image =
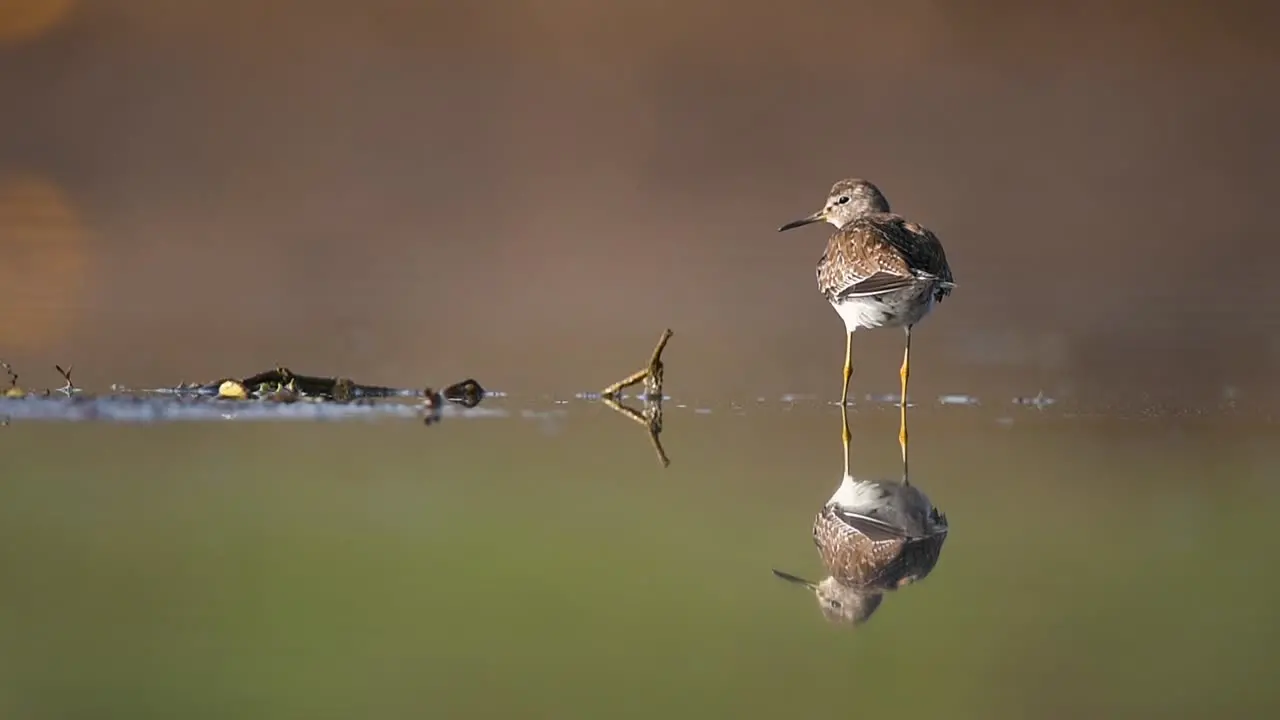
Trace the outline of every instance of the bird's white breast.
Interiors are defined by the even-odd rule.
[[[827,505],[835,505],[846,510],[862,514],[867,514],[871,511],[885,504],[885,492],[878,484],[859,481],[850,476],[846,475],[837,489],[828,501]]]
[[[870,329],[886,327],[900,327],[916,324],[931,311],[934,301],[932,290],[926,287],[927,297],[921,297],[916,293],[907,292],[877,296],[852,298],[831,304],[844,323],[847,332],[851,333],[859,329]]]

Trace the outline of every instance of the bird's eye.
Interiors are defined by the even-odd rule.
[[[846,195],[847,196],[842,196],[838,199],[838,203],[841,204],[846,204],[850,201],[850,197]]]
[[[830,600],[829,605],[834,609],[840,609],[842,606],[841,602],[834,600]]]

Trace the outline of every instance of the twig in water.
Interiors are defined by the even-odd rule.
[[[660,337],[646,367],[605,388],[601,393],[601,401],[608,407],[645,428],[659,461],[664,468],[669,466],[670,461],[660,440],[663,420],[662,409],[664,373],[662,354],[673,333],[671,329],[666,329]],[[620,391],[643,381],[645,385],[645,393],[640,396],[644,403],[644,410],[640,411],[622,404],[618,400]]]
[[[71,377],[72,367],[69,365],[65,370],[59,365],[55,364],[56,371],[63,377],[65,384],[59,391],[69,396],[78,389],[73,384]]]
[[[3,368],[9,379],[9,385],[0,396],[13,399],[25,397],[26,393],[22,388],[17,385],[18,375],[7,362],[0,360],[0,368]]]
[[[664,366],[662,360],[662,354],[673,333],[671,329],[666,329],[661,336],[646,367],[631,374],[601,391],[601,395],[603,399],[615,397],[623,390],[645,380],[646,388],[646,396],[661,396],[662,390]]]
[[[645,428],[659,462],[665,468],[670,465],[670,461],[661,442],[660,437],[662,430],[662,402],[660,393],[654,401],[645,400],[645,410],[641,412],[620,403],[607,396],[602,396],[601,401],[608,407],[640,425]]]

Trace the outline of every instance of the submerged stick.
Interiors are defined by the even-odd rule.
[[[18,385],[19,376],[9,363],[0,359],[0,370],[3,370],[7,377],[9,386],[0,392],[0,397],[8,399],[20,399],[28,397],[29,393],[25,389]],[[72,366],[68,365],[65,369],[59,365],[55,364],[54,368],[64,381],[63,387],[55,389],[42,389],[33,391],[31,395],[38,397],[47,397],[55,392],[63,393],[69,397],[75,393],[80,392],[80,388],[75,386],[71,378]]]
[[[7,376],[9,381],[9,387],[4,390],[2,396],[8,398],[20,398],[25,396],[25,392],[17,383],[19,376],[7,362],[0,360],[0,369],[3,369]]]
[[[74,386],[71,376],[73,366],[69,365],[65,370],[59,365],[55,364],[55,370],[63,377],[65,384],[59,391],[69,396],[79,389]]]
[[[652,353],[647,366],[631,374],[601,391],[601,400],[606,406],[645,428],[655,453],[661,465],[665,468],[671,464],[660,439],[662,428],[662,410],[664,367],[661,355],[674,332],[667,328],[660,337]],[[621,391],[643,381],[646,385],[645,392],[640,396],[645,404],[642,411],[622,404],[617,398]]]
[[[612,410],[641,425],[645,428],[655,453],[661,465],[665,468],[670,465],[670,461],[661,442],[660,437],[662,430],[662,402],[660,394],[657,400],[645,402],[645,410],[641,412],[620,403],[609,397],[602,397],[601,401]]]

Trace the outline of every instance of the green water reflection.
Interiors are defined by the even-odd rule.
[[[1242,420],[1083,419],[1026,411],[1012,426],[981,410],[933,408],[911,415],[911,476],[949,516],[952,530],[938,565],[927,579],[890,597],[872,621],[854,631],[824,623],[811,597],[773,578],[770,567],[821,573],[809,535],[813,513],[840,481],[839,412],[821,407],[698,415],[668,410],[663,438],[673,465],[661,470],[641,429],[601,407],[578,404],[557,424],[511,419],[460,420],[428,429],[414,423],[9,426],[0,430],[0,711],[3,718],[140,717],[792,717],[830,714],[834,703],[857,704],[836,714],[955,717],[1260,716],[1280,708],[1271,672],[1278,664],[1275,608],[1280,598],[1273,526],[1278,496],[1268,428]],[[895,410],[853,414],[853,472],[893,478],[900,471]]]

